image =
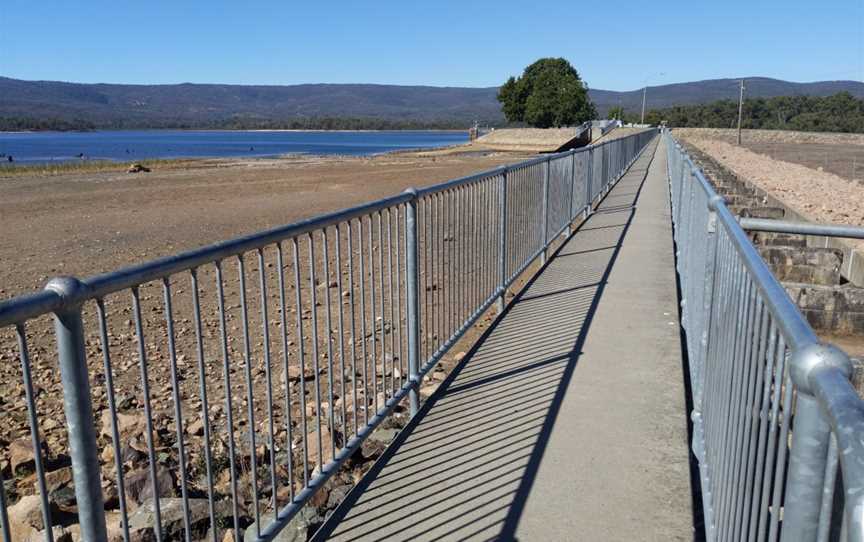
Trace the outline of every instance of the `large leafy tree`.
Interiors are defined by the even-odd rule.
[[[587,85],[581,80],[578,73],[568,61],[562,58],[543,58],[526,67],[521,77],[510,77],[499,90],[497,97],[509,122],[524,122],[534,126],[544,128],[578,124],[596,117],[596,110],[589,98]]]

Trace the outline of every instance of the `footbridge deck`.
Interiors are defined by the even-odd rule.
[[[693,538],[684,383],[678,317],[665,150],[654,143],[639,158],[598,207],[515,300],[422,409],[413,424],[401,434],[365,481],[352,493],[319,537],[337,540],[684,540]]]

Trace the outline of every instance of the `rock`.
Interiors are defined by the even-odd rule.
[[[164,539],[171,540],[182,540],[184,528],[183,500],[179,498],[160,498],[159,503]],[[154,524],[154,500],[148,500],[137,509],[129,518],[130,537],[133,541],[148,542],[155,539]],[[208,499],[188,499],[190,526],[192,531],[193,539],[199,540],[206,534],[210,526],[209,508]],[[219,501],[216,506],[217,520],[225,515],[230,504],[224,501]]]
[[[322,463],[325,464],[333,459],[332,448],[333,438],[328,428],[322,425],[321,430],[322,453],[321,455]],[[318,437],[316,428],[312,428],[307,434],[307,438],[309,458],[310,465],[316,465],[319,459],[318,446]]]
[[[427,398],[431,396],[436,391],[438,387],[438,383],[435,383],[422,386],[419,391],[422,398]]]
[[[341,485],[333,488],[330,493],[326,506],[328,510],[332,510],[336,508],[345,498],[352,488],[352,485]]]
[[[154,493],[150,477],[150,467],[140,469],[130,472],[125,476],[124,483],[127,500],[139,505],[154,498]],[[176,496],[174,481],[170,471],[161,465],[156,468],[156,478],[157,490],[156,495],[161,498],[172,497]]]
[[[121,442],[125,443],[130,439],[144,434],[146,430],[146,420],[143,414],[129,414],[118,412],[116,418]],[[110,439],[112,435],[112,418],[110,410],[106,410],[102,412],[101,421],[101,430],[100,435]]]
[[[127,169],[127,173],[150,172],[151,169],[139,163],[132,163]]]
[[[301,373],[299,366],[293,364],[289,366],[288,373],[288,378],[289,382],[299,382]],[[315,378],[314,368],[307,366],[303,368],[306,370],[303,372],[304,380],[307,381],[311,380]]]
[[[46,485],[49,495],[67,485],[71,485],[72,479],[72,471],[70,467],[65,467],[45,474]],[[30,495],[39,494],[38,481],[36,473],[34,473],[22,479],[18,483],[17,491],[19,495]]]
[[[68,530],[61,526],[57,525],[52,527],[52,535],[54,542],[73,542],[74,540],[72,531]],[[44,529],[43,531],[33,531],[28,537],[24,539],[24,542],[44,542],[47,538],[47,533]]]
[[[22,497],[15,505],[8,508],[8,515],[10,524],[10,528],[13,540],[26,540],[31,534],[44,529],[41,501],[39,495],[30,495]],[[52,522],[60,511],[56,507],[52,506]]]
[[[186,430],[188,434],[196,436],[202,436],[204,433],[204,421],[202,418],[198,418],[198,419],[187,426]]]
[[[63,487],[71,485],[73,480],[72,467],[67,467],[46,473],[45,480],[46,478],[46,484],[49,494],[54,491]]]
[[[77,514],[77,501],[73,486],[69,486],[65,486],[57,489],[49,495],[53,503],[62,511],[69,513]]]
[[[361,454],[366,459],[371,459],[380,456],[393,439],[399,433],[399,429],[377,429],[365,440],[361,446]]]
[[[308,504],[315,508],[319,508],[327,504],[330,492],[329,484],[321,488],[309,499]]]
[[[8,451],[12,472],[18,475],[31,472],[35,470],[35,460],[33,444],[30,436],[12,441],[8,447]]]
[[[276,542],[306,542],[311,532],[321,523],[322,519],[315,509],[309,506],[304,506],[273,540]],[[256,525],[254,523],[245,529],[243,542],[254,542],[257,537]]]

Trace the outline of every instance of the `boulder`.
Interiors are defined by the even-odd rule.
[[[184,536],[184,523],[183,502],[182,498],[160,498],[159,502],[163,533],[163,539],[172,540],[182,540]],[[154,528],[154,519],[155,509],[153,500],[148,500],[139,507],[129,518],[130,537],[132,541],[141,542],[148,542],[156,539]],[[191,532],[194,540],[202,539],[206,534],[211,526],[209,514],[209,504],[207,499],[188,499]],[[220,500],[216,505],[217,522],[223,517],[230,514],[230,503]]]
[[[13,440],[8,447],[8,451],[12,472],[18,475],[31,472],[35,470],[35,457],[32,439],[28,437]]]
[[[38,495],[29,495],[23,497],[14,505],[8,508],[7,512],[10,524],[11,536],[11,540],[25,540],[32,534],[45,529],[42,512],[41,500]],[[52,522],[60,511],[56,507],[52,506]]]
[[[366,459],[372,459],[380,456],[395,436],[399,433],[399,429],[382,429],[380,428],[375,431],[365,440],[361,446],[361,454]]]
[[[332,510],[336,508],[345,498],[353,487],[350,485],[340,485],[333,488],[330,493],[326,506],[327,510]]]
[[[310,533],[321,523],[322,519],[315,509],[309,506],[304,506],[279,533],[273,540],[276,542],[306,542]],[[253,523],[244,532],[243,542],[254,542],[257,537],[256,525]],[[265,527],[269,524],[265,522],[261,524]]]
[[[174,481],[171,472],[165,467],[158,465],[156,469],[156,486],[157,491],[154,492],[152,483],[150,477],[150,467],[138,469],[127,474],[124,478],[124,484],[127,501],[137,504],[141,504],[149,500],[152,500],[155,495],[161,498],[168,498],[176,496]]]
[[[135,414],[117,413],[116,419],[121,442],[126,442],[131,438],[143,435],[146,430],[146,420],[144,414]],[[112,418],[110,410],[103,410],[101,417],[101,428],[100,435],[110,439],[112,435]]]

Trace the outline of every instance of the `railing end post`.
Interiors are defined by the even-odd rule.
[[[420,324],[419,277],[419,246],[417,214],[418,191],[412,187],[404,191],[412,196],[406,207],[406,294],[407,316],[408,368],[409,375],[412,385],[409,395],[409,406],[411,418],[415,416],[419,410],[419,406]]]
[[[63,276],[52,279],[44,288],[59,295],[64,303],[54,314],[55,332],[63,392],[64,408],[66,419],[70,454],[82,539],[90,541],[101,542],[107,540],[106,524],[102,491],[100,463],[96,454],[97,446],[83,328],[81,308],[88,290],[86,284],[73,277]]]

